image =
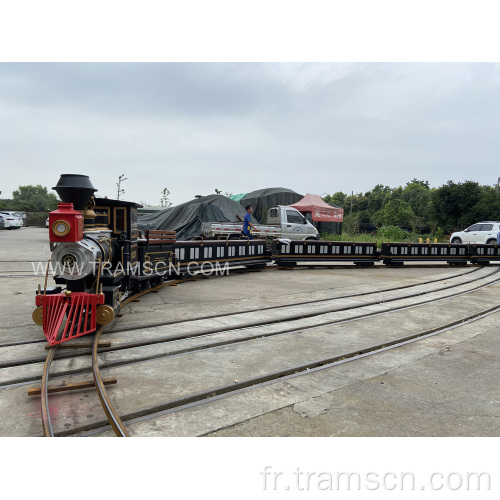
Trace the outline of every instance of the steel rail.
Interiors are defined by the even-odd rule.
[[[487,275],[441,289],[421,292],[401,297],[395,297],[384,300],[378,300],[366,302],[352,306],[347,306],[311,313],[304,313],[276,319],[251,322],[240,326],[230,326],[223,328],[214,328],[201,330],[194,332],[165,337],[129,342],[116,346],[102,348],[100,352],[109,352],[150,345],[166,343],[223,333],[238,330],[261,327],[320,316],[325,314],[348,311],[382,303],[389,303],[447,290],[480,281],[500,272],[500,270],[495,270]],[[493,282],[478,286],[470,290],[454,293],[439,299],[430,299],[411,306],[397,306],[380,313],[374,313],[370,315],[363,314],[352,317],[347,321],[352,321],[366,317],[393,312],[410,307],[417,307],[435,301],[459,296],[496,283],[498,279]],[[42,361],[44,357],[34,357],[4,362],[0,362],[0,368],[19,366],[36,363]],[[295,332],[298,328],[294,327],[288,330],[266,334],[261,333],[235,342],[241,342],[255,338]],[[75,353],[66,353],[58,355],[56,359],[67,359],[88,354],[88,349],[81,352]],[[346,320],[341,319],[336,321],[327,321],[314,326],[329,326]],[[371,293],[378,293],[390,292],[394,289],[379,291]],[[143,294],[156,290],[152,288],[141,293]],[[435,281],[418,284],[424,286]],[[134,300],[135,295],[127,299],[129,301]],[[332,301],[345,296],[328,299]],[[140,327],[136,326],[130,330],[135,330]],[[210,347],[214,347],[219,344],[211,344]],[[232,343],[232,341],[227,341],[222,344]],[[116,333],[115,330],[109,333]]]
[[[347,298],[359,297],[376,293],[390,292],[420,286],[422,286],[441,281],[449,280],[464,276],[479,271],[486,266],[476,266],[474,269],[429,281],[418,283],[377,290],[373,292],[365,292],[354,294],[343,295],[315,300],[289,303],[284,305],[270,306],[256,308],[243,310],[236,312],[232,311],[227,313],[208,315],[202,317],[198,317],[154,323],[143,325],[144,328],[150,328],[158,326],[174,325],[192,321],[211,319],[229,316],[236,314],[241,314],[281,309],[298,305],[309,305],[332,300],[337,300]],[[166,286],[173,286],[186,281],[193,281],[191,280],[178,280],[161,284],[156,286],[150,290],[146,290],[137,294],[131,296],[124,300],[121,306],[127,305],[131,301],[150,291],[154,292]],[[46,339],[36,339],[27,341],[20,341],[1,343],[0,348],[21,345],[25,345],[46,342]],[[122,328],[117,328],[112,331],[114,333],[136,329],[137,327]],[[0,368],[4,367],[0,362]]]
[[[94,341],[92,356],[92,368],[95,385],[101,404],[111,426],[118,437],[131,437],[124,425],[117,413],[109,398],[103,381],[100,374],[97,352],[100,337],[105,327],[101,326],[96,333]]]
[[[191,318],[179,320],[173,320],[162,322],[151,323],[143,326],[143,328],[151,328],[159,326],[174,325],[192,321],[219,318],[239,314],[258,312],[281,309],[289,307],[308,305],[335,300],[358,297],[379,293],[390,292],[429,284],[461,277],[479,271],[486,266],[477,266],[476,268],[449,276],[428,281],[424,283],[419,283],[394,287],[386,289],[378,290],[371,292],[364,292],[360,293],[343,295],[335,297],[325,298],[310,301],[294,302],[283,305],[273,306],[269,306],[251,309],[247,309],[243,311],[225,313],[221,314],[206,315],[198,318]],[[138,327],[126,327],[124,328],[116,328],[112,332],[120,332],[131,331]],[[489,274],[493,274],[497,271],[493,271]],[[471,279],[468,283],[475,281]]]
[[[444,333],[452,329],[466,325],[500,311],[500,306],[498,305],[459,319],[450,323],[376,344],[367,346],[351,351],[334,355],[302,364],[224,385],[189,394],[127,413],[123,417],[128,425],[162,416],[167,414],[184,410],[191,407],[208,403],[220,399],[268,385],[329,368],[390,350],[437,335]],[[94,430],[83,429],[79,432],[85,435],[90,435],[102,432],[106,424],[103,422],[94,426]]]
[[[92,357],[93,375],[96,388],[102,406],[110,424],[117,436],[122,437],[131,437],[113,406],[108,396],[102,379],[100,375],[97,356],[97,350],[100,338],[105,327],[101,326],[96,333],[93,346]],[[58,346],[53,346],[50,349],[45,362],[42,379],[42,397],[41,399],[43,435],[47,437],[54,437],[51,422],[48,401],[48,381],[51,364]],[[167,286],[173,283],[164,283],[140,292],[141,296]],[[248,386],[247,381],[242,381],[237,387],[241,389]],[[125,304],[137,298],[137,294],[126,299],[123,304]],[[261,380],[261,382],[256,381],[250,385],[266,382],[266,380]],[[183,403],[180,403],[180,405],[193,403],[187,400]],[[488,286],[486,285],[480,285],[473,290]],[[344,353],[341,358],[352,357]],[[460,292],[450,296],[460,295],[467,292]],[[499,271],[495,271],[486,276],[487,277],[497,273]],[[211,391],[212,395],[217,395],[218,391]],[[315,367],[308,365],[307,371]],[[297,373],[297,367],[294,367],[293,373]],[[224,388],[220,394],[225,394],[226,390]],[[432,292],[424,292],[417,295],[427,294]],[[470,319],[463,319],[459,322],[467,321]],[[187,336],[187,338],[192,338],[193,334]],[[480,278],[471,281],[477,281],[484,278]],[[416,334],[417,338],[423,334]],[[203,400],[210,396],[205,395]],[[498,309],[497,305],[496,307],[489,310]],[[169,339],[166,341],[177,340],[175,339]],[[390,299],[388,301],[398,300],[396,299]],[[352,318],[349,320],[359,319],[359,318]],[[430,300],[423,303],[433,302]],[[361,351],[356,351],[359,355]],[[384,343],[384,348],[387,344],[388,343]],[[235,387],[232,385],[226,387]],[[136,417],[127,417],[131,419]],[[394,342],[389,343],[391,346]],[[363,352],[367,352],[366,348]],[[335,362],[331,360],[329,363]],[[201,336],[199,334],[194,336]],[[470,316],[475,317],[476,315]]]
[[[57,345],[51,347],[48,352],[44,366],[42,377],[41,388],[41,413],[43,432],[43,437],[53,437],[54,435],[51,422],[50,415],[48,400],[48,382],[51,364],[58,346]]]

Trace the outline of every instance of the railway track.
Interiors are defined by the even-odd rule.
[[[262,387],[309,374],[322,370],[330,369],[343,364],[359,360],[391,350],[447,332],[455,328],[466,325],[500,311],[500,306],[495,306],[442,326],[395,338],[389,341],[364,346],[351,351],[343,352],[309,362],[288,367],[284,369],[245,379],[235,381],[231,384],[226,384],[193,393],[123,414],[121,418],[130,425],[161,417],[171,413],[182,411],[192,407],[210,403],[217,400],[239,394]],[[107,422],[102,421],[100,426],[96,422],[94,430],[82,429],[79,432],[67,433],[63,435],[79,434],[83,436],[89,436],[106,431]]]
[[[336,299],[360,297],[370,294],[374,292],[365,292],[361,293],[341,295],[336,297],[296,302],[292,302],[285,305],[271,306],[240,310],[239,313],[250,313],[282,309],[296,306],[307,305],[324,302]],[[172,320],[160,322],[152,322],[145,324],[141,324],[141,328],[153,328],[159,326],[174,325],[201,320],[205,321],[210,319],[226,317],[236,314],[232,311],[226,313],[206,315],[179,320]],[[442,278],[438,278],[434,280],[430,280],[425,283],[419,283],[388,288],[380,291],[388,292],[412,288],[425,284],[436,283],[443,281],[447,281],[474,273],[483,269],[483,266],[474,266],[476,267]],[[0,348],[32,344],[45,343],[46,339],[29,339],[31,340],[0,343]],[[137,329],[137,326],[127,326],[121,327],[119,326],[112,329],[113,332],[124,332]],[[193,281],[193,277],[187,280],[178,280],[165,283],[160,287],[178,284],[188,281]],[[308,266],[302,266],[294,268],[294,271],[307,268]],[[268,267],[266,270],[278,270],[279,268]],[[247,272],[247,270],[234,269],[233,271]],[[7,366],[2,364],[2,360],[0,358],[0,368]],[[134,295],[134,299],[139,297],[139,295]],[[319,266],[309,266],[313,268]],[[423,266],[413,266],[421,268]],[[253,273],[257,270],[251,270]]]
[[[102,407],[110,425],[115,433],[117,437],[131,437],[127,430],[114,407],[109,397],[105,388],[105,384],[100,374],[98,354],[99,341],[105,326],[100,326],[95,334],[92,349],[92,371],[95,387]],[[55,354],[59,346],[58,345],[50,347],[43,369],[41,387],[41,414],[43,433],[44,437],[54,437],[48,402],[49,387],[48,383],[49,379],[50,369]],[[122,304],[124,305],[138,297],[157,290],[173,283],[166,283],[144,291],[129,298]]]
[[[143,340],[124,341],[111,347],[100,349],[102,353],[119,351],[138,348],[156,344],[175,344],[176,342],[199,338],[204,339],[210,339],[206,347],[210,348],[215,346],[247,341],[262,337],[280,335],[308,328],[308,323],[303,322],[316,317],[324,317],[323,322],[312,327],[323,326],[329,326],[347,321],[353,321],[406,308],[407,304],[400,305],[396,302],[436,293],[436,290],[417,290],[413,293],[395,297],[385,297],[384,294],[401,291],[401,287],[397,287],[380,293],[375,300],[348,305],[327,308],[305,313],[289,315],[279,318],[250,322],[244,317],[238,323],[222,328],[203,329],[177,335],[170,333],[164,336],[158,337],[142,335]],[[28,367],[33,364],[36,372],[36,365],[45,361],[45,356],[35,356],[27,358],[12,359],[0,362],[0,368]],[[81,349],[76,352],[63,352],[54,357],[58,360],[72,360],[76,358],[89,355],[90,349]],[[462,287],[498,274],[498,270],[488,270],[488,275],[475,278],[465,283],[457,283],[443,288],[447,290]],[[177,354],[185,352],[185,348],[164,352],[159,351],[134,360],[140,361]],[[14,380],[10,383],[26,383],[36,380],[38,376],[29,377],[23,369],[24,379]],[[361,311],[369,306],[379,306],[379,311],[367,313]],[[416,303],[415,307],[436,300],[432,295],[427,299]],[[67,374],[76,374],[86,370],[86,366],[81,368],[69,370]],[[329,313],[339,314],[344,313],[345,315],[334,319],[328,318]],[[271,331],[261,331],[266,328],[283,325],[283,328]],[[226,334],[230,337],[220,341],[212,340],[222,334]],[[447,298],[467,292],[467,290],[452,293],[443,298]],[[348,296],[343,296],[336,299],[326,299],[333,303]],[[118,366],[121,361],[114,361],[107,366]],[[366,296],[368,294],[353,294],[348,297]],[[485,283],[473,288],[478,290],[489,283]],[[393,307],[387,308],[385,304],[393,303]],[[233,338],[233,332],[238,334],[240,338]],[[355,310],[360,310],[359,314],[350,314]],[[426,286],[434,281],[420,285],[421,288]],[[7,385],[5,381],[0,380],[0,385]],[[205,347],[202,343],[196,349],[201,349]],[[165,322],[169,326],[173,326],[173,322]],[[236,314],[232,316],[241,316],[241,314]]]
[[[320,359],[286,368],[281,370],[239,380],[237,384],[232,383],[210,388],[205,391],[199,391],[189,395],[175,398],[139,411],[122,413],[122,419],[127,421],[151,415],[156,415],[160,412],[173,411],[187,405],[200,404],[205,400],[232,394],[238,391],[251,389],[265,383],[272,383],[285,377],[292,376],[303,372],[308,373],[312,370],[333,366],[344,359],[355,359],[369,352],[375,352],[383,347],[394,346],[402,342],[407,342],[412,340],[406,336],[386,342],[372,345]],[[286,331],[268,333],[267,338],[292,333],[299,333],[325,326],[357,321],[384,314],[389,314],[405,309],[435,302],[434,298],[412,306],[405,305],[376,313],[364,314],[338,321],[317,324],[308,328],[292,328]],[[251,340],[262,339],[266,336],[259,332],[253,335],[238,339],[227,339],[223,341],[178,350],[174,353],[169,353],[165,356],[175,357],[192,354],[196,351],[212,349],[223,346],[227,348],[235,347],[239,343],[247,343]],[[490,278],[488,282],[480,284],[472,289],[459,291],[440,298],[439,300],[445,300],[473,292],[498,282],[497,270],[472,281],[484,280]],[[471,321],[492,313],[496,312],[498,308],[491,308],[462,318],[457,322],[441,326],[436,334],[455,326],[458,322]],[[106,368],[142,363],[148,359],[156,358],[141,357],[125,363],[105,363]],[[205,340],[218,334],[236,332],[228,329],[217,332],[200,334]],[[69,435],[82,432],[86,429],[80,428],[59,432],[58,435]],[[437,329],[420,332],[416,335],[412,334],[413,338],[424,338]],[[174,344],[181,340],[188,340],[189,336],[182,339],[170,339],[164,342]],[[104,421],[87,426],[89,428],[107,425]],[[141,347],[148,344],[138,344],[133,347]],[[260,326],[269,326],[268,322]],[[115,349],[107,349],[108,353]],[[58,378],[64,374],[59,372]],[[123,346],[119,349],[128,348]],[[463,284],[452,287],[463,286]],[[422,295],[421,292],[415,295]]]
[[[315,304],[325,303],[343,299],[359,298],[372,295],[376,292],[360,292],[362,293],[347,294],[326,298],[296,302],[290,302],[285,305],[269,306],[242,310],[237,313],[233,311],[219,314],[204,315],[201,317],[194,317],[178,320],[170,320],[158,322],[152,322],[147,324],[141,323],[141,329],[154,328],[162,326],[174,326],[182,324],[234,316],[239,314],[260,313],[268,311],[276,311],[286,309],[291,309],[297,306],[305,306],[309,307]],[[477,268],[442,278],[438,278],[434,280],[429,280],[423,283],[417,283],[389,288],[381,290],[375,293],[387,293],[419,287],[424,287],[428,285],[451,280],[476,273],[484,268],[478,266]],[[39,356],[31,358],[27,358],[8,364],[0,358],[0,369],[17,364],[26,364],[38,362],[42,360]],[[0,344],[0,348],[26,345],[30,344],[45,343],[45,339],[23,341]],[[112,333],[124,332],[137,330],[138,325],[133,325],[113,328]],[[138,298],[149,291],[147,290],[128,299],[123,305],[124,308],[129,302]],[[188,280],[178,280],[165,283],[159,287],[179,284]],[[496,269],[487,271],[492,274],[496,272]],[[156,292],[158,287],[156,287],[150,291]],[[211,330],[205,333],[213,333]]]

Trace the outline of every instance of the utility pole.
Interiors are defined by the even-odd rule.
[[[496,190],[496,194],[498,197],[499,192],[500,178],[500,176],[497,181]]]
[[[352,190],[351,197],[351,203],[350,212],[352,215],[353,207],[353,192]]]

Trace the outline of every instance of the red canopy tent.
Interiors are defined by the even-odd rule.
[[[343,218],[343,209],[332,207],[322,200],[319,195],[311,194],[306,194],[301,200],[290,206],[302,213],[311,213],[311,217],[313,221],[334,222],[342,222]]]

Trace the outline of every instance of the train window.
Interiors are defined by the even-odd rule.
[[[126,208],[122,207],[115,207],[114,210],[114,233],[121,234],[122,232],[127,230],[126,215]]]
[[[191,248],[190,251],[190,258],[191,260],[194,259],[194,248]]]
[[[442,255],[446,255],[447,253],[448,248],[447,250],[447,248],[443,248],[441,249],[442,251]]]

